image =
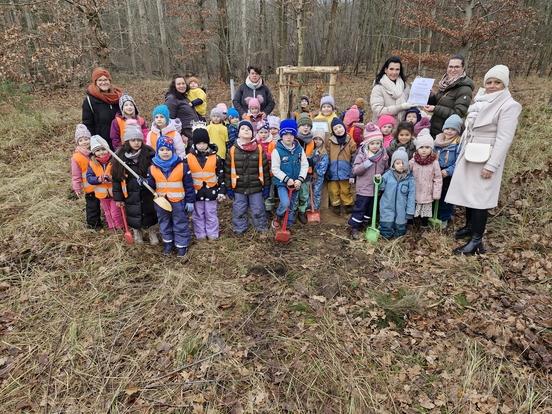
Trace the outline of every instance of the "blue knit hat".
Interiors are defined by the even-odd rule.
[[[405,117],[410,113],[414,113],[416,116],[416,123],[420,122],[420,121],[422,117],[421,113],[419,109],[415,107],[412,107],[405,111]]]
[[[239,118],[239,114],[237,110],[233,107],[232,107],[228,109],[227,114],[228,117],[237,118]]]
[[[158,139],[156,145],[156,152],[158,152],[161,147],[163,147],[167,148],[173,152],[173,154],[175,153],[174,144],[174,143],[173,139],[167,136],[161,135]]]
[[[342,125],[344,128],[345,126],[342,120],[338,117],[334,117],[331,122],[331,126],[332,130],[337,125]]]
[[[168,105],[162,104],[155,107],[152,112],[152,116],[154,119],[156,115],[161,115],[165,117],[167,123],[169,122],[170,116]]]
[[[289,133],[296,137],[298,132],[297,129],[297,122],[293,119],[285,119],[281,121],[280,125],[280,129],[279,133],[280,137],[283,137],[284,135]]]
[[[449,117],[448,117],[444,123],[443,128],[443,132],[445,128],[450,128],[456,130],[459,134],[461,131],[463,122],[459,115],[455,114],[454,114]]]

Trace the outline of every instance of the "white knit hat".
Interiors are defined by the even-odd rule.
[[[335,101],[333,97],[329,95],[326,95],[322,97],[320,101],[320,107],[321,107],[326,104],[331,105],[335,110]]]
[[[101,148],[104,148],[103,141],[102,143],[103,139],[101,136],[97,135],[93,135],[91,138],[90,143],[90,149],[92,153]]]
[[[91,138],[91,134],[87,127],[83,124],[78,124],[76,127],[75,133],[74,138],[75,136],[75,141],[78,145],[78,140],[81,138],[85,137],[90,139]]]
[[[416,149],[419,149],[420,147],[427,146],[433,149],[434,147],[434,142],[433,138],[430,133],[430,129],[425,128],[421,130],[416,138],[415,142],[416,146]]]
[[[497,65],[493,67],[485,74],[484,80],[485,84],[489,78],[494,78],[500,80],[504,85],[507,89],[509,85],[509,74],[510,72],[508,67],[504,65]]]

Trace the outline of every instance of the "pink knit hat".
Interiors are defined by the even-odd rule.
[[[359,122],[360,118],[360,112],[357,106],[353,104],[345,113],[344,118],[344,122],[345,126],[349,127],[352,123],[356,122]]]
[[[368,123],[367,123],[364,129],[363,137],[365,142],[368,143],[375,141],[379,141],[383,142],[383,136],[380,129],[379,128],[376,124],[370,122]]]
[[[377,125],[380,129],[381,128],[385,125],[392,124],[394,128],[395,127],[397,122],[396,121],[395,117],[394,117],[390,115],[382,115],[378,118],[377,123]]]
[[[85,137],[90,139],[91,138],[91,134],[87,128],[84,124],[78,124],[76,127],[75,134],[74,139],[75,137],[75,141],[78,145],[78,140],[81,138]]]
[[[248,107],[249,109],[256,108],[260,109],[260,103],[258,99],[256,98],[250,98],[248,101]]]
[[[426,117],[422,117],[422,118],[419,122],[415,124],[414,129],[414,135],[417,136],[419,136],[418,135],[422,129],[429,128],[430,128],[430,118]]]

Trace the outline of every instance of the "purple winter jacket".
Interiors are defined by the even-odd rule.
[[[356,178],[356,194],[363,196],[374,196],[374,184],[373,180],[374,176],[378,174],[382,175],[387,169],[389,161],[389,157],[384,149],[379,157],[376,161],[374,161],[367,169],[364,162],[370,159],[369,158],[366,143],[359,148],[353,166],[353,174]]]

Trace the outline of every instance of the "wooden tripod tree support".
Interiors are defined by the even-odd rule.
[[[277,68],[277,72],[279,81],[279,114],[281,118],[287,118],[290,111],[289,92],[291,86],[291,77],[294,76],[305,73],[329,74],[329,86],[328,91],[330,96],[335,97],[335,88],[337,80],[337,74],[340,69],[338,66],[283,66]]]

